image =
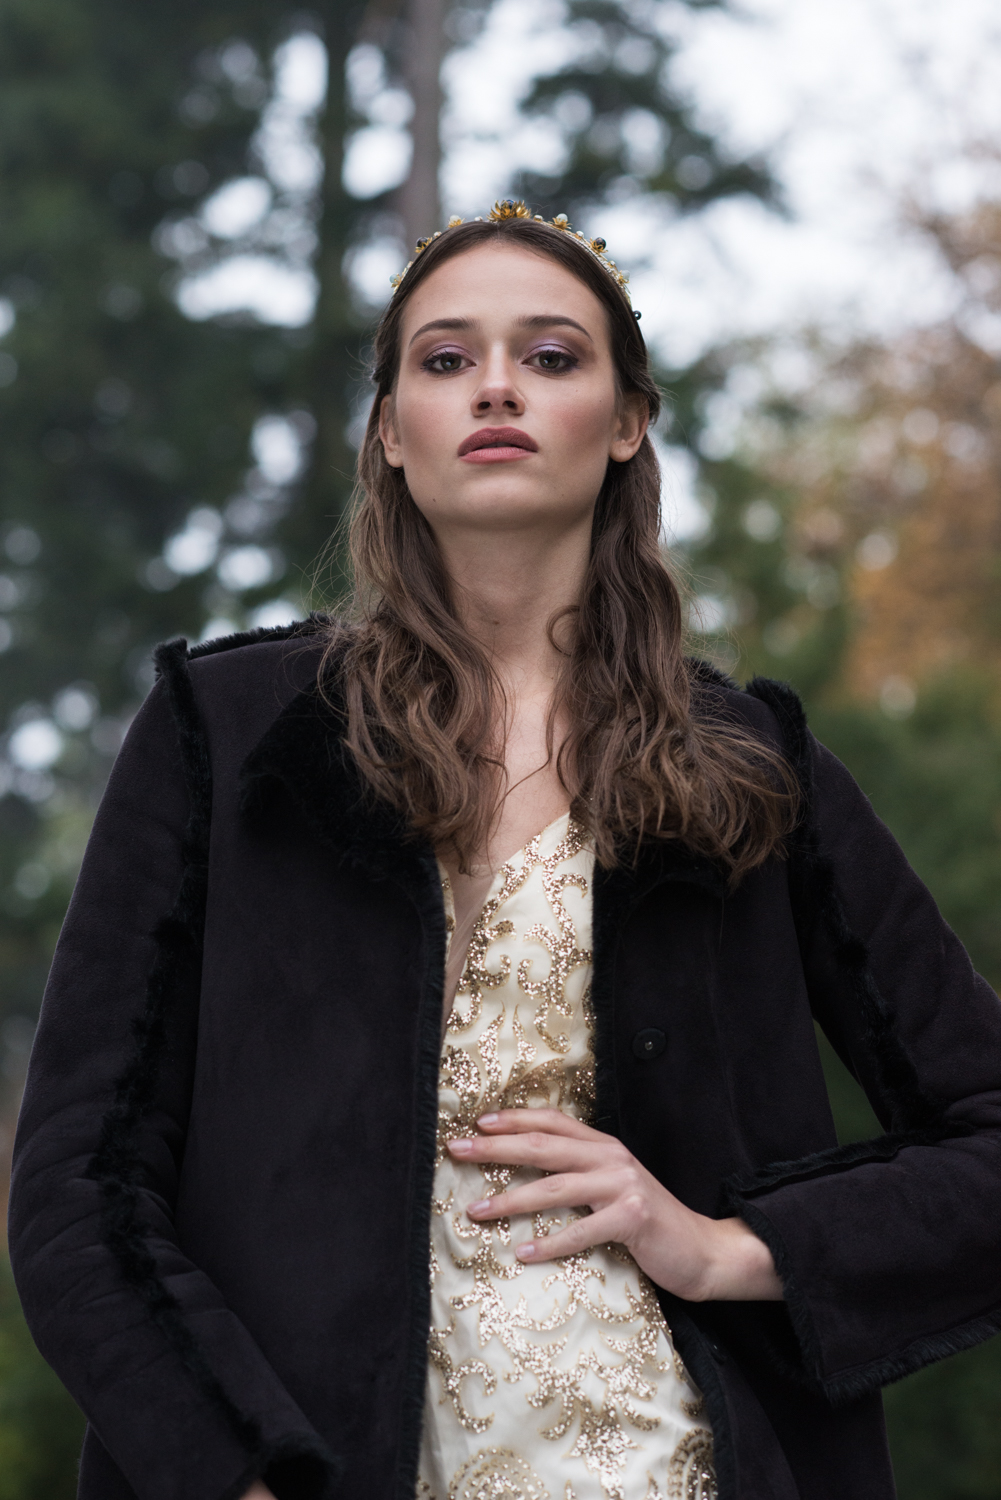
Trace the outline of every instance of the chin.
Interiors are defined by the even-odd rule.
[[[456,497],[449,502],[438,499],[433,506],[420,507],[430,523],[439,525],[478,526],[487,529],[510,530],[547,522],[571,525],[589,515],[593,509],[593,501],[583,502],[579,500],[554,502],[551,492],[539,493],[534,484],[531,493],[511,494],[512,486],[482,486],[477,493]]]
[[[492,470],[476,469],[469,480],[456,486],[428,487],[427,493],[437,496],[433,504],[417,503],[429,521],[465,523],[477,520],[486,525],[513,526],[547,519],[572,524],[586,514],[590,515],[604,476],[604,468],[595,478],[593,488],[588,487],[574,493],[562,493],[554,475],[523,472],[519,463],[502,463]]]

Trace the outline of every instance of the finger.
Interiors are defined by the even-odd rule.
[[[540,1263],[575,1254],[590,1247],[619,1240],[619,1222],[615,1207],[609,1207],[596,1213],[579,1218],[557,1233],[534,1239],[519,1246],[516,1251],[517,1258],[523,1262]]]
[[[551,1134],[598,1141],[609,1141],[614,1139],[555,1109],[528,1107],[487,1113],[477,1118],[477,1127],[490,1134],[520,1133],[526,1131],[542,1131]]]
[[[607,1147],[602,1144],[533,1131],[525,1134],[453,1140],[448,1143],[449,1152],[455,1159],[532,1167],[543,1172],[585,1171],[612,1165]]]
[[[555,1174],[468,1205],[466,1212],[469,1217],[478,1221],[542,1212],[557,1208],[595,1207],[609,1203],[616,1195],[616,1180],[612,1174],[600,1172]]]

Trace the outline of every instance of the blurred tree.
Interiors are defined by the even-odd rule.
[[[410,122],[413,151],[410,169],[399,193],[399,206],[408,250],[420,239],[443,225],[439,183],[442,151],[440,123],[443,104],[441,71],[448,44],[445,27],[449,6],[446,0],[410,0],[406,16],[405,76],[413,103],[413,115]]]
[[[199,633],[207,616],[235,618],[274,595],[282,571],[292,568],[291,603],[299,603],[296,570],[308,565],[339,510],[352,460],[344,428],[359,333],[340,269],[360,212],[341,186],[342,142],[352,117],[342,80],[362,5],[326,3],[306,17],[294,8],[234,0],[198,5],[1,1],[0,16],[0,413],[6,435],[0,459],[0,646],[5,652],[0,707],[10,730],[1,815],[4,849],[0,959],[5,1010],[34,1011],[57,919],[72,878],[79,808],[99,786],[120,736],[121,720],[149,684],[149,646],[178,630]],[[266,257],[288,302],[308,303],[314,277],[317,305],[271,310],[270,322],[243,315],[203,317],[187,290],[225,257],[253,277]],[[309,28],[324,30],[333,80],[324,102],[321,44]],[[312,438],[315,460],[297,484],[295,471]]]
[[[757,671],[791,678],[808,698],[816,727],[856,773],[987,977],[1001,985],[1001,936],[995,916],[1001,897],[1001,625],[997,586],[1001,571],[1001,406],[998,362],[963,327],[978,326],[969,304],[949,325],[905,335],[887,346],[866,344],[830,353],[807,339],[796,369],[796,390],[782,389],[774,376],[777,351],[757,347],[715,353],[697,388],[680,381],[675,428],[694,449],[712,526],[690,551],[697,615],[702,607],[705,643],[723,665],[745,676]],[[1001,216],[980,211],[978,229],[988,220],[1001,233]],[[745,391],[744,410],[734,418],[735,390]]]
[[[622,0],[566,0],[566,24],[571,55],[567,63],[550,75],[538,76],[523,105],[527,114],[548,117],[567,140],[566,160],[555,173],[525,172],[518,187],[534,204],[573,215],[598,202],[620,202],[641,193],[659,198],[664,204],[690,211],[739,193],[775,202],[776,184],[762,161],[734,158],[697,121],[696,107],[676,86],[669,67],[676,47],[671,6]],[[721,8],[715,0],[686,0],[690,10]]]
[[[815,336],[715,350],[690,371],[668,373],[676,394],[672,440],[687,445],[698,463],[701,492],[712,517],[708,534],[692,549],[697,568],[719,592],[725,620],[713,643],[744,670],[785,667],[817,697],[877,702],[889,718],[907,719],[923,684],[964,671],[1001,690],[1001,610],[997,585],[1001,571],[1001,379],[996,328],[1001,306],[1001,208],[988,204],[957,220],[929,219],[923,225],[956,275],[958,310],[949,321],[893,339],[832,349]]]

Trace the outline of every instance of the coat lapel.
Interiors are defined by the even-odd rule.
[[[314,684],[292,699],[247,757],[241,771],[241,809],[250,819],[263,814],[279,788],[284,788],[315,835],[342,858],[354,863],[376,880],[410,878],[434,862],[429,846],[410,831],[403,816],[369,789],[345,743],[346,718],[342,699],[335,689],[328,689],[328,702]]]

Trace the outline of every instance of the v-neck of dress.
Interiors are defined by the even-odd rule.
[[[530,845],[537,839],[542,839],[561,824],[569,825],[570,815],[569,809],[535,835],[494,869],[486,868],[482,873],[459,877],[462,883],[458,891],[440,859],[438,863],[445,903],[447,934],[446,967],[443,1000],[443,1034],[461,978],[471,937],[486,904],[503,878],[505,871],[523,856]]]

